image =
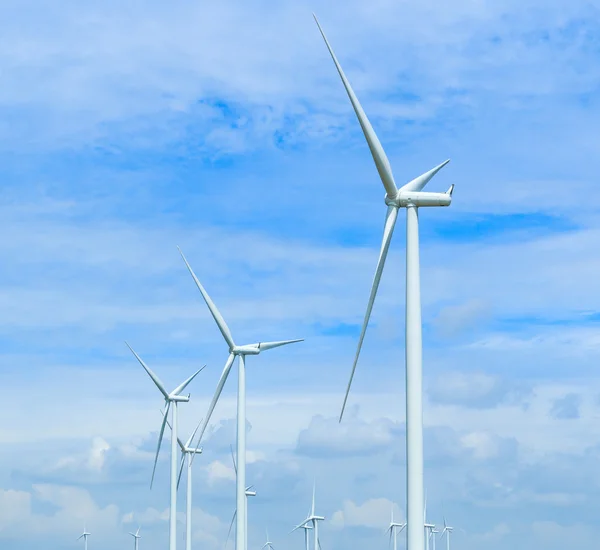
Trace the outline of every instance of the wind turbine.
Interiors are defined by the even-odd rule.
[[[432,550],[436,550],[436,539],[435,535],[439,533],[439,531],[434,527],[433,529],[432,527],[430,534],[432,541]]]
[[[245,361],[246,355],[258,355],[262,352],[278,347],[302,341],[302,339],[268,342],[261,342],[247,345],[237,346],[223,317],[195,274],[180,249],[178,249],[185,263],[229,348],[229,355],[219,381],[208,411],[199,433],[198,445],[201,441],[204,433],[226,381],[236,356],[238,357],[237,427],[237,449],[238,465],[236,477],[236,508],[237,512],[236,535],[236,550],[246,550],[247,546],[246,517],[246,479],[246,381]]]
[[[129,348],[163,395],[165,400],[166,407],[159,435],[150,487],[152,488],[158,457],[170,407],[173,403],[172,419],[171,448],[171,473],[170,480],[171,484],[170,493],[170,533],[169,550],[176,550],[176,509],[177,497],[176,493],[177,487],[177,402],[188,402],[190,399],[190,395],[185,396],[179,395],[189,384],[205,367],[204,366],[187,379],[170,393],[165,388],[161,381],[149,368],[134,350],[126,343]]]
[[[444,528],[441,533],[440,538],[445,534],[446,534],[446,550],[450,550],[450,535],[454,528],[447,525],[445,517],[444,518]]]
[[[134,550],[138,550],[138,539],[142,538],[141,537],[139,534],[140,530],[140,528],[139,526],[136,532],[137,533],[129,533],[133,538],[134,536]]]
[[[79,536],[77,540],[80,540],[82,537],[84,540],[84,550],[87,550],[88,546],[87,542],[87,538],[92,534],[88,532],[87,531],[85,525],[84,528],[83,533]]]
[[[306,523],[300,526],[304,531],[305,545],[305,550],[310,550],[309,545],[309,535],[308,531],[314,528],[309,524],[311,523]]]
[[[187,484],[186,507],[186,550],[191,550],[191,529],[192,507],[192,457],[196,454],[202,454],[202,448],[194,447],[193,449],[191,446],[192,441],[200,425],[199,423],[185,444],[178,436],[177,441],[180,447],[182,455],[178,478],[177,481],[177,489],[179,486],[184,466],[187,456]],[[171,426],[167,419],[167,424],[171,430]],[[163,410],[160,415],[164,415]]]
[[[383,238],[371,291],[340,416],[341,421],[384,266],[400,207],[405,208],[407,213],[406,274],[406,394],[407,468],[407,528],[408,550],[424,550],[424,533],[421,520],[423,505],[423,442],[422,407],[422,336],[420,296],[419,263],[418,207],[450,206],[454,185],[445,193],[422,192],[425,186],[441,168],[448,164],[448,160],[397,189],[390,164],[384,150],[342,69],[323,31],[315,17],[316,21],[351,102],[367,142],[381,180],[386,192],[385,201],[387,209]]]
[[[234,511],[230,525],[225,545],[226,547],[227,545],[231,531],[237,515],[237,505]],[[252,496],[256,496],[256,491],[252,490],[253,485],[249,485],[251,486],[246,487],[245,493],[246,499],[246,509],[247,507],[247,497]],[[233,449],[230,445],[231,454],[234,470],[236,474],[236,480],[237,478],[237,467]],[[245,518],[246,522],[245,524],[246,530],[246,537],[247,535],[247,512]]]
[[[266,543],[262,546],[261,550],[264,550],[266,547],[267,549],[268,550],[274,550],[274,546],[273,546],[272,542],[270,542],[269,534],[268,533],[268,528],[266,531],[266,539],[267,539]]]
[[[435,525],[427,522],[426,518],[427,506],[427,496],[425,492],[425,496],[423,512],[424,534],[425,538],[426,550],[429,550],[429,543],[432,533],[435,529]]]
[[[391,517],[391,521],[386,532],[390,532],[390,544],[393,538],[393,550],[397,550],[397,533],[401,532],[406,527],[406,523],[400,523],[394,522],[393,510],[393,506],[392,504]]]
[[[317,516],[315,512],[315,503],[316,481],[313,486],[312,505],[309,514],[305,520],[294,528],[292,532],[302,527],[311,522],[314,529],[314,550],[320,550],[320,543],[318,533],[318,521],[323,521],[325,518],[322,516]],[[304,532],[307,534],[307,531]]]

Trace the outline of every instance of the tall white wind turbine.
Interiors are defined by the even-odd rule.
[[[171,392],[169,393],[159,379],[149,368],[136,352],[126,343],[129,348],[155,384],[164,397],[166,406],[164,415],[159,435],[150,487],[152,487],[158,458],[169,411],[172,405],[171,455],[170,496],[170,533],[169,550],[176,550],[176,534],[177,474],[177,437],[178,431],[177,404],[180,402],[189,402],[190,395],[185,396],[179,395],[189,384],[205,367],[205,365]]]
[[[385,152],[340,65],[322,29],[317,21],[319,28],[351,102],[367,142],[381,180],[386,192],[385,201],[387,209],[383,238],[371,291],[340,416],[341,421],[384,266],[400,207],[405,208],[407,216],[406,271],[406,391],[407,471],[407,550],[424,550],[424,534],[421,516],[423,508],[423,436],[422,413],[422,348],[419,267],[418,207],[450,206],[453,184],[446,193],[432,193],[423,191],[424,186],[449,162],[448,160],[397,189],[390,164]]]
[[[450,526],[448,526],[446,522],[446,518],[445,517],[443,518],[444,522],[444,527],[440,535],[440,538],[444,536],[445,533],[446,535],[446,550],[450,550],[450,535],[452,532],[454,528]]]
[[[133,538],[134,536],[134,550],[138,550],[138,542],[141,537],[141,535],[139,535],[140,529],[140,527],[138,527],[137,531],[134,533],[129,533]]]
[[[304,528],[305,525],[311,523],[314,530],[314,550],[320,550],[320,543],[318,531],[318,521],[324,521],[325,517],[316,515],[315,508],[316,481],[313,486],[313,491],[311,508],[309,514],[304,521],[296,526],[292,531],[292,532],[300,528]]]
[[[187,469],[186,522],[186,550],[191,550],[192,500],[192,457],[196,454],[202,454],[202,448],[196,447],[191,447],[192,441],[200,425],[199,423],[185,444],[178,436],[177,441],[182,452],[180,467],[177,482],[177,489],[179,486],[184,466],[187,458]],[[167,424],[171,430],[171,427],[167,419]],[[164,415],[163,410],[160,415]]]
[[[397,533],[399,533],[406,528],[406,523],[398,523],[394,521],[393,508],[392,504],[391,516],[391,520],[389,525],[386,531],[390,533],[390,544],[393,540],[393,550],[397,550]]]
[[[89,532],[87,532],[85,525],[84,528],[83,533],[79,536],[77,540],[80,540],[82,537],[84,540],[84,550],[87,550],[88,548],[87,538],[92,534]]]
[[[236,478],[236,508],[237,512],[236,525],[236,550],[246,550],[247,546],[246,517],[246,424],[246,382],[245,359],[247,355],[258,355],[262,352],[281,346],[303,341],[303,339],[269,342],[261,342],[253,344],[239,346],[235,344],[230,330],[221,314],[197,277],[180,249],[178,249],[185,263],[229,348],[229,355],[203,423],[199,432],[198,444],[200,443],[236,357],[238,357],[237,425],[237,452],[238,462]]]

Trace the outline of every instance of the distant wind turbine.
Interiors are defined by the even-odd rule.
[[[177,489],[179,486],[184,466],[187,456],[187,474],[186,517],[186,550],[191,550],[192,503],[192,457],[196,454],[202,454],[202,448],[195,447],[191,447],[192,441],[200,425],[199,423],[185,444],[178,436],[177,441],[180,447],[182,455],[177,483]],[[167,424],[171,430],[171,427],[167,419]],[[160,415],[164,415],[163,410]]]
[[[393,550],[397,550],[397,533],[401,532],[406,528],[406,523],[400,523],[394,522],[394,517],[393,513],[394,507],[392,504],[391,516],[391,520],[389,525],[386,531],[390,533],[390,544],[393,539]]]
[[[443,519],[444,523],[444,527],[440,535],[440,538],[444,536],[445,533],[446,535],[446,550],[450,550],[450,535],[452,532],[454,528],[450,526],[448,526],[446,522],[446,518],[444,517]]]
[[[262,546],[261,550],[267,548],[267,550],[274,550],[274,547],[271,541],[270,540],[268,532],[268,528],[266,531],[266,543]]]
[[[429,544],[431,537],[432,532],[435,530],[435,525],[427,522],[426,516],[427,512],[427,497],[425,493],[424,509],[423,510],[424,534],[425,538],[426,550],[429,550]],[[435,538],[434,543],[435,545]]]
[[[407,494],[407,550],[424,550],[424,533],[421,517],[424,499],[423,494],[422,355],[422,332],[420,294],[418,212],[418,207],[437,207],[450,205],[454,186],[450,186],[446,193],[423,192],[425,186],[449,161],[444,162],[399,188],[396,185],[389,160],[359,101],[351,87],[315,15],[316,21],[358,119],[386,193],[385,200],[387,211],[382,242],[372,287],[340,416],[341,421],[384,266],[397,218],[399,209],[405,207],[407,218],[406,255],[406,394]]]
[[[139,526],[136,532],[137,533],[129,533],[133,538],[134,536],[134,550],[138,550],[138,540],[142,537],[139,535],[140,529],[140,527]]]
[[[237,450],[238,464],[236,478],[236,508],[237,512],[236,535],[236,550],[247,550],[246,487],[246,382],[245,359],[247,355],[258,355],[263,351],[290,344],[303,341],[302,339],[258,343],[240,346],[235,344],[230,330],[221,314],[197,277],[180,249],[178,249],[186,265],[229,348],[229,355],[198,436],[198,444],[200,443],[233,364],[235,358],[238,357],[237,427]]]
[[[231,532],[232,528],[237,516],[237,506],[233,514],[228,533],[225,545],[226,548]],[[257,492],[252,490],[253,485],[249,485],[251,486],[246,487],[245,493],[246,501],[246,510],[247,508],[247,497],[252,496],[256,496]],[[234,470],[237,477],[237,467],[234,453],[232,448],[230,445],[231,454]],[[246,523],[246,534],[247,532],[247,512],[245,517]]]
[[[312,526],[314,529],[314,550],[320,550],[320,544],[318,532],[318,521],[323,521],[325,518],[322,516],[317,516],[315,510],[315,504],[316,482],[314,482],[313,487],[312,503],[311,508],[309,514],[305,520],[294,528],[292,532],[298,529],[303,527],[307,524],[312,522]]]
[[[179,395],[189,384],[205,367],[204,366],[187,379],[170,393],[166,390],[164,386],[157,376],[153,373],[136,352],[126,342],[126,344],[153,381],[158,389],[164,397],[166,406],[162,424],[160,430],[150,486],[152,488],[157,462],[170,407],[173,403],[172,419],[171,452],[170,523],[170,533],[169,550],[176,550],[176,511],[177,497],[176,493],[177,489],[177,436],[178,432],[177,413],[177,402],[189,402],[190,395],[185,396]]]
[[[84,540],[84,550],[87,550],[88,548],[87,538],[92,534],[89,532],[87,532],[85,525],[84,528],[83,533],[79,536],[77,540],[80,540],[82,537]]]

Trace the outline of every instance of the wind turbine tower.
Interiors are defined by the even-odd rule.
[[[247,550],[246,485],[246,382],[245,360],[247,355],[258,355],[262,352],[278,347],[302,341],[302,339],[268,342],[261,342],[253,344],[238,346],[234,341],[230,330],[221,314],[188,263],[180,249],[179,251],[184,261],[215,321],[229,349],[229,355],[219,381],[208,411],[200,430],[198,444],[201,442],[204,433],[236,357],[238,358],[237,426],[237,456],[238,460],[236,480],[236,508],[237,512],[236,525],[236,550]]]
[[[386,192],[385,201],[387,208],[383,238],[371,291],[359,339],[356,353],[340,416],[341,421],[386,259],[400,207],[406,209],[406,344],[405,348],[406,370],[407,518],[407,550],[423,550],[425,540],[422,519],[424,497],[423,476],[422,335],[419,268],[418,208],[423,207],[441,207],[451,205],[453,185],[444,193],[423,192],[424,187],[449,161],[444,162],[399,188],[396,185],[389,160],[363,109],[350,85],[322,29],[317,21],[318,26],[354,109]]]
[[[178,436],[177,441],[181,450],[182,455],[177,483],[177,489],[179,486],[184,466],[187,458],[187,469],[186,522],[186,550],[191,550],[192,505],[192,457],[196,454],[202,454],[202,448],[195,447],[191,447],[192,441],[200,425],[199,423],[185,444]],[[171,430],[172,428],[167,420],[167,424]],[[161,415],[165,414],[161,410]]]

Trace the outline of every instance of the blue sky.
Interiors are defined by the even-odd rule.
[[[176,251],[179,244],[241,342],[305,337],[307,342],[248,360],[249,477],[259,495],[249,503],[250,546],[262,545],[266,527],[277,547],[302,548],[302,535],[287,534],[308,510],[313,477],[317,479],[318,512],[327,517],[322,530],[322,549],[386,548],[385,529],[393,502],[401,518],[405,509],[403,338],[405,217],[400,218],[349,403],[348,418],[339,426],[337,420],[376,261],[385,212],[384,191],[350,105],[310,13],[315,11],[389,156],[399,184],[451,157],[452,161],[428,186],[438,192],[456,184],[452,207],[420,212],[424,338],[425,448],[429,519],[440,524],[443,514],[455,528],[454,548],[524,549],[590,545],[596,540],[600,443],[600,287],[598,177],[600,10],[589,2],[459,0],[447,6],[436,2],[345,1],[343,8],[324,2],[156,2],[48,2],[5,1],[0,8],[0,175],[2,179],[0,253],[0,394],[5,412],[0,433],[0,546],[13,550],[80,548],[75,540],[85,523],[93,534],[90,549],[129,544],[127,532],[142,525],[141,549],[164,548],[168,535],[167,453],[161,458],[154,491],[148,489],[159,422],[160,396],[123,344],[126,338],[170,387],[204,364],[209,365],[191,387],[192,401],[182,409],[183,432],[191,431],[205,412],[228,351]],[[228,445],[234,441],[235,381],[232,377],[217,408],[203,456],[195,462],[195,546],[222,550],[234,505],[234,485]]]

